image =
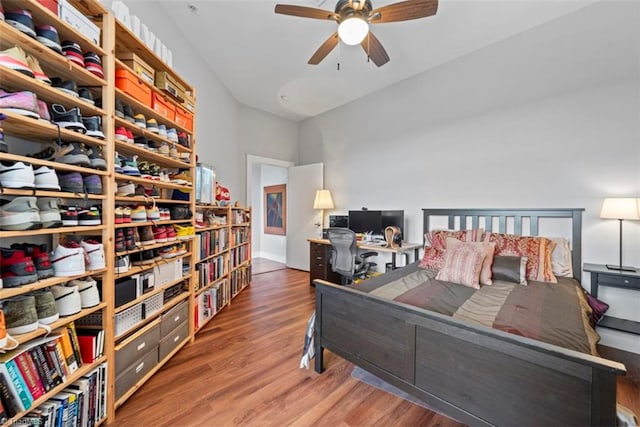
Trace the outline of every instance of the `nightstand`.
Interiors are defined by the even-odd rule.
[[[640,292],[640,269],[634,272],[610,270],[605,265],[584,263],[584,272],[591,272],[591,293],[594,297],[598,298],[598,287],[605,286],[634,290]],[[640,322],[608,316],[604,316],[598,324],[599,326],[635,334],[640,335]]]

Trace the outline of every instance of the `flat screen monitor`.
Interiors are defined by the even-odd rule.
[[[370,232],[376,235],[384,236],[384,229],[388,226],[397,226],[402,230],[404,230],[404,210],[387,210],[383,211],[379,210],[359,210],[357,211],[349,211],[349,228],[357,233],[366,233]]]
[[[382,211],[382,232],[384,235],[384,230],[389,226],[396,226],[400,228],[401,232],[401,237],[405,236],[404,235],[404,210],[388,210],[386,211]]]

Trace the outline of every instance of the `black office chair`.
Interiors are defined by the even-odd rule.
[[[370,257],[379,255],[377,252],[366,252],[358,255],[356,243],[357,241],[355,232],[347,228],[328,228],[327,235],[332,247],[330,262],[333,271],[341,275],[343,285],[347,285],[353,283],[354,279],[365,278],[371,268],[376,266],[377,263],[366,260]]]

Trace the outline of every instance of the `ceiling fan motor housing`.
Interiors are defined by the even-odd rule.
[[[368,21],[371,12],[373,8],[370,0],[365,0],[361,8],[359,5],[355,6],[353,5],[358,3],[351,0],[339,0],[336,5],[335,9],[335,13],[340,16],[339,22],[353,16],[357,16],[362,18],[366,21]]]

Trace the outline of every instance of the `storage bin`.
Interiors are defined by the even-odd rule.
[[[163,293],[158,293],[142,301],[143,306],[144,304],[144,319],[148,318],[152,316],[156,313],[162,310],[163,302]]]
[[[179,83],[176,80],[173,76],[165,71],[158,71],[155,75],[155,86],[181,101],[185,98],[185,88]]]
[[[120,279],[115,281],[115,306],[116,308],[126,304],[136,299],[137,297],[137,280],[131,276],[130,278]]]
[[[177,305],[161,316],[160,331],[161,337],[165,337],[181,323],[188,319],[188,305],[187,300]]]
[[[58,0],[38,0],[38,4],[39,3],[48,9],[54,14],[57,16],[59,15],[59,7]]]
[[[159,114],[170,120],[174,120],[175,112],[175,108],[174,104],[165,97],[153,92],[152,99],[152,108]]]
[[[71,4],[68,0],[58,0],[58,14],[61,20],[77,30],[99,47],[100,43],[100,28],[92,22],[89,18],[84,15],[74,7]]]
[[[133,362],[144,357],[148,353],[155,350],[159,344],[161,338],[160,331],[160,325],[156,324],[150,329],[127,344],[122,348],[115,352],[115,364],[116,376],[119,375],[132,365]]]
[[[193,128],[193,115],[186,110],[180,107],[176,106],[175,111],[175,116],[174,120],[176,124],[187,129],[192,132]]]
[[[155,70],[149,65],[134,53],[125,53],[118,58],[129,67],[133,70],[133,72],[141,78],[150,85],[154,85],[155,79]]]
[[[159,346],[159,353],[158,357],[159,361],[161,361],[166,358],[168,354],[172,352],[178,345],[188,338],[188,320],[185,320],[176,328],[172,331],[165,337],[161,339]]]
[[[116,337],[121,335],[128,331],[132,328],[136,326],[143,318],[143,307],[141,302],[116,314],[115,315],[115,329],[114,333]]]
[[[158,347],[156,346],[140,359],[136,360],[132,365],[115,378],[115,399],[118,400],[130,389],[158,364]]]
[[[115,74],[116,76],[116,87],[148,106],[151,106],[151,96],[152,92],[150,87],[138,76],[129,70],[123,69],[118,69]]]

